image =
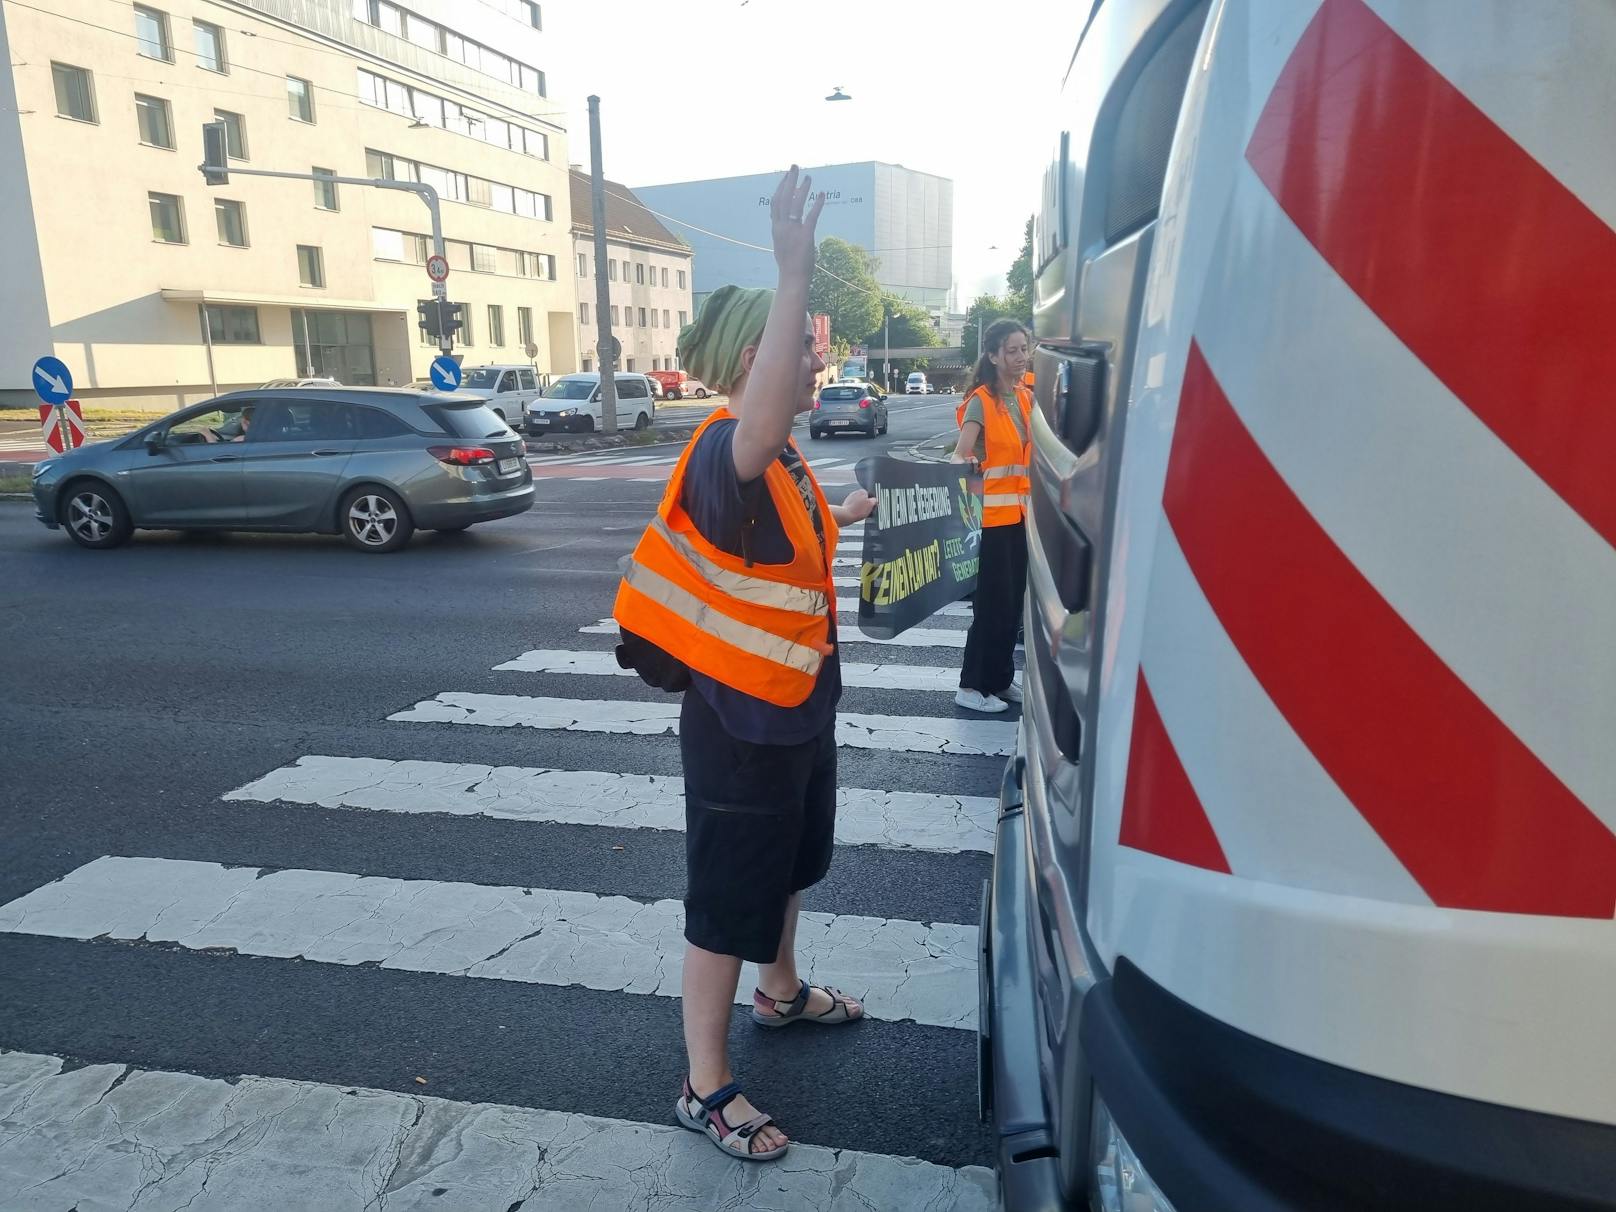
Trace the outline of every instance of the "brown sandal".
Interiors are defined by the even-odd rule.
[[[753,1022],[770,1029],[782,1028],[799,1021],[805,1021],[828,1025],[840,1025],[863,1018],[862,1006],[854,1013],[853,1000],[838,989],[825,986],[813,986],[802,980],[797,996],[788,1002],[771,998],[760,989],[754,989],[752,1015]],[[832,1006],[821,1014],[808,1014],[807,1006],[811,992],[817,987],[831,997]],[[772,1013],[764,1008],[772,1008]]]

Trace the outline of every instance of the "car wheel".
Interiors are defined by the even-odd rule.
[[[592,433],[595,429],[595,423],[592,416],[587,416],[582,419],[579,429],[583,433]]]
[[[64,497],[60,513],[60,520],[74,541],[83,547],[97,550],[113,548],[125,542],[134,529],[127,508],[114,490],[97,481],[86,480],[70,486]]]
[[[634,430],[639,431],[648,428],[650,424],[650,419],[646,413],[642,411],[637,414],[634,425]]]
[[[822,430],[810,428],[810,438],[813,440],[820,440],[825,436]]]
[[[403,501],[392,491],[377,487],[360,487],[344,497],[340,512],[344,536],[351,546],[366,552],[377,553],[394,551],[406,544],[415,529]]]
[[[678,391],[672,391],[668,393],[667,399],[671,401],[678,401],[682,399],[682,393]]]
[[[707,398],[709,393],[703,388],[699,388],[695,393],[696,397],[703,400]]]

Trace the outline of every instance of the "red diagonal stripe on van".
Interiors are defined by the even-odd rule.
[[[1230,868],[1210,821],[1183,768],[1141,670],[1136,691],[1136,704],[1119,840],[1120,844],[1195,866],[1226,873]]]
[[[1438,906],[1607,919],[1616,911],[1616,838],[1421,640],[1340,551],[1268,461],[1222,392],[1197,344],[1191,345],[1164,494],[1167,518],[1212,609],[1249,668],[1302,742]]]
[[[1284,68],[1247,146],[1247,160],[1306,238],[1372,311],[1479,419],[1605,539],[1616,545],[1616,411],[1610,391],[1616,375],[1616,233],[1359,0],[1325,0]]]

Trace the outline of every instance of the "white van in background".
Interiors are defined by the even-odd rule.
[[[924,373],[919,371],[909,373],[907,377],[905,390],[907,394],[931,394],[933,390]]]
[[[484,398],[490,409],[500,416],[503,421],[514,429],[520,426],[527,405],[540,397],[541,384],[532,365],[489,365],[463,368],[463,379],[457,393]]]
[[[563,376],[555,380],[540,397],[530,403],[523,418],[525,431],[530,435],[558,432],[591,432],[604,428],[599,372],[583,372]],[[655,417],[655,399],[651,380],[643,374],[620,373],[615,376],[617,395],[617,423],[619,428],[646,429]]]

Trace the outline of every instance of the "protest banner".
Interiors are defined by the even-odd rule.
[[[858,467],[859,482],[877,499],[877,508],[865,522],[860,584],[858,620],[860,631],[873,639],[889,639],[974,591],[978,571],[982,508],[982,482],[959,464],[912,461],[880,456],[862,460]]]

